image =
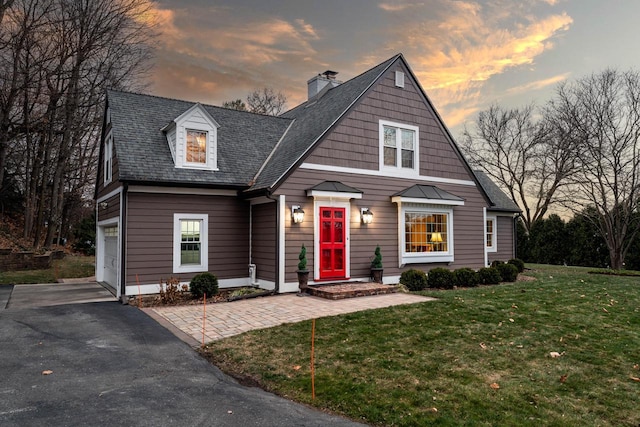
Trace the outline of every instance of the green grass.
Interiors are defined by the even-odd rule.
[[[83,256],[67,255],[64,259],[58,260],[53,260],[51,268],[44,270],[36,270],[18,271],[0,272],[0,284],[23,284],[46,283],[53,283],[62,278],[81,278],[95,275],[95,257],[91,256]]]
[[[247,378],[280,395],[374,425],[420,426],[425,425],[530,425],[622,425],[637,426],[640,422],[640,383],[632,378],[640,377],[640,280],[636,277],[621,277],[588,274],[588,269],[534,265],[531,274],[537,281],[449,291],[424,291],[425,295],[437,297],[438,301],[356,313],[316,320],[316,400],[311,400],[310,359],[310,321],[253,332],[212,343],[206,348],[207,356],[225,371],[241,378]],[[561,357],[551,358],[550,352],[560,353]]]

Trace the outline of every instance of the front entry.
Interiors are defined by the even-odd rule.
[[[319,245],[320,255],[320,269],[319,274],[321,280],[342,279],[346,279],[346,253],[345,208],[329,207],[320,207],[319,211],[320,219],[320,225],[319,229],[320,239]]]

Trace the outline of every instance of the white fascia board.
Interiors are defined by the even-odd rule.
[[[329,172],[343,173],[354,175],[359,175],[394,178],[405,178],[414,181],[449,184],[472,186],[476,186],[475,182],[471,180],[464,180],[431,176],[415,175],[408,177],[398,176],[398,173],[393,173],[383,170],[374,170],[354,168],[310,163],[304,163],[299,168],[304,169]]]
[[[449,200],[437,199],[415,198],[408,198],[400,196],[392,196],[392,203],[406,203],[429,204],[445,205],[456,206],[464,206],[464,201]]]
[[[127,192],[134,193],[170,194],[189,195],[205,195],[220,196],[237,197],[237,190],[217,189],[197,188],[175,187],[147,186],[141,185],[130,185]]]

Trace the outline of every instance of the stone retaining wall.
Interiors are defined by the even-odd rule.
[[[9,249],[0,249],[0,271],[14,271],[25,270],[46,269],[50,268],[53,259],[60,259],[64,258],[64,252],[60,250],[44,253],[46,254],[37,254],[32,251],[13,252]]]

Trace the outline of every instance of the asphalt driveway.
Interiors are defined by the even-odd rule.
[[[0,426],[52,425],[77,426],[93,425],[162,426],[174,425],[189,426],[350,426],[360,425],[341,418],[331,416],[255,388],[241,386],[203,359],[186,344],[138,309],[115,302],[102,302],[0,310]]]

